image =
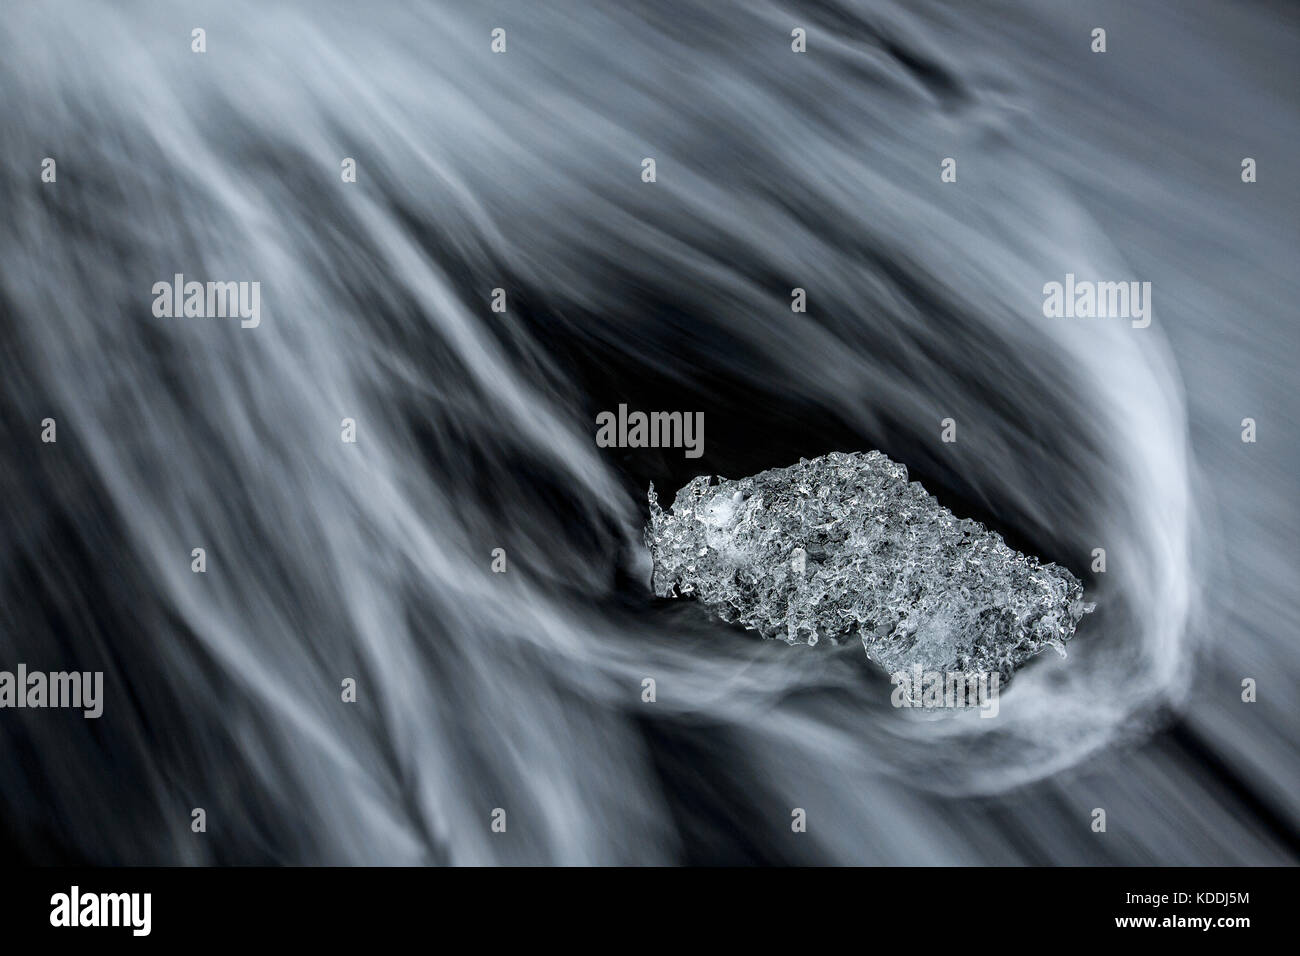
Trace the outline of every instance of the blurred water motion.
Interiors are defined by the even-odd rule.
[[[0,835],[18,859],[104,863],[1278,863],[1298,860],[1295,445],[1297,20],[1289,4],[941,3],[318,3],[17,4],[0,28],[0,429],[4,430],[0,666],[105,671],[104,717],[10,709],[0,714]],[[870,450],[902,462],[946,507],[1079,574],[1099,610],[1083,621],[1066,660],[1040,656],[1004,692],[998,719],[914,720],[889,705],[889,681],[853,647],[787,647],[718,623],[698,608],[653,598],[641,539],[647,484],[674,490],[699,473],[739,477],[832,451]],[[594,417],[621,404],[705,413],[705,451],[596,448]],[[1043,285],[1067,276],[1152,283],[1153,323],[1043,317]],[[261,323],[151,315],[152,286],[174,276],[261,283]],[[189,832],[192,807],[208,810],[208,839]],[[1259,160],[1259,182],[1240,182],[1242,157]],[[1108,809],[1108,834],[1090,832],[1093,807]],[[1108,30],[1108,53],[1088,50],[1097,25]],[[44,156],[58,159],[57,182],[39,181]],[[44,418],[58,421],[57,444],[38,441]],[[807,809],[808,833],[791,833],[793,807]],[[1239,440],[1244,417],[1258,420],[1258,443]],[[943,158],[957,159],[957,183],[939,182]],[[490,52],[492,28],[507,29],[507,53]],[[793,27],[807,28],[807,53],[790,51]],[[791,312],[791,289],[807,290],[808,312]],[[1241,702],[1246,677],[1259,680],[1258,703]],[[190,51],[192,28],[206,29],[207,53]],[[493,809],[508,811],[507,833],[490,832]],[[958,442],[940,441],[942,419],[959,423]],[[206,549],[207,573],[191,572],[192,548]],[[341,419],[356,422],[357,443],[340,442]]]

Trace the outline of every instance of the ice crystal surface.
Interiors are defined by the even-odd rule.
[[[678,492],[669,512],[660,507],[652,485],[649,492],[650,522],[644,535],[653,560],[653,587],[658,596],[694,596],[722,618],[794,644],[860,637],[868,657],[891,673],[906,670],[1000,673],[1004,677],[1048,645],[1060,649],[1087,610],[1081,584],[1068,570],[1019,553],[975,520],[957,518],[908,476],[906,468],[877,452],[832,454],[738,480],[697,477]]]

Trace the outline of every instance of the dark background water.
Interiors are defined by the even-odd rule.
[[[8,228],[0,236],[1,668],[105,670],[105,716],[96,722],[62,711],[0,711],[0,830],[11,857],[32,862],[153,863],[827,862],[848,863],[1277,863],[1297,860],[1295,423],[1297,15],[1284,4],[1023,3],[621,4],[474,5],[24,4],[0,28],[0,202]],[[998,720],[918,721],[889,707],[889,681],[854,647],[787,648],[719,623],[690,603],[654,599],[640,542],[648,483],[668,494],[700,472],[738,477],[836,449],[885,451],[953,511],[998,529],[1015,547],[1072,568],[1098,603],[1064,658],[1037,659],[1004,693]],[[1065,275],[1153,282],[1154,322],[1043,319],[1041,288]],[[263,322],[153,318],[151,284],[173,276],[262,282]],[[705,412],[705,451],[596,449],[594,416],[618,407]],[[791,27],[808,28],[808,54],[789,52]],[[208,574],[190,573],[190,548],[208,548]],[[939,183],[939,160],[958,159],[958,183]],[[1259,183],[1240,182],[1241,157],[1259,160]],[[1108,53],[1088,52],[1092,27],[1108,29]],[[58,444],[39,443],[42,418],[58,419]],[[338,441],[342,417],[359,422],[356,446]],[[341,157],[358,159],[359,182],[339,181]],[[208,29],[208,53],[189,52],[192,27]],[[58,183],[39,182],[42,157],[58,159]],[[360,701],[341,704],[339,682],[356,677]],[[641,157],[657,158],[658,183],[640,182]],[[1259,702],[1240,702],[1242,677],[1259,680]],[[494,26],[508,29],[507,54],[489,52]],[[808,810],[808,833],[790,832],[791,808]],[[1259,421],[1258,444],[1239,441],[1245,416]],[[210,831],[190,833],[190,808],[202,806]],[[1089,572],[1092,548],[1107,548],[1107,573]],[[789,311],[794,286],[808,290],[808,313]],[[508,809],[507,834],[488,829],[494,807]],[[508,313],[487,308],[494,287],[508,290]],[[944,417],[958,421],[957,444],[938,440]],[[1089,830],[1094,807],[1108,810],[1108,833]],[[508,573],[490,572],[495,547],[507,549]],[[640,701],[645,676],[657,680],[657,703]]]

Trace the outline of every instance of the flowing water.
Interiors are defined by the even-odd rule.
[[[17,4],[0,27],[0,489],[0,666],[105,671],[104,717],[49,710],[0,711],[0,835],[13,855],[38,862],[293,863],[1278,863],[1300,858],[1295,563],[1297,212],[1297,13],[1285,4],[1044,3],[509,2]],[[693,603],[654,598],[641,539],[649,482],[668,495],[698,473],[741,477],[828,452],[874,449],[902,463],[946,506],[1079,575],[1096,606],[1063,657],[1040,656],[1004,690],[998,718],[925,719],[890,707],[890,681],[854,646],[787,647],[719,622]],[[1043,286],[1067,276],[1152,282],[1153,321],[1043,317]],[[597,448],[595,416],[618,407],[705,413],[704,451]],[[154,315],[154,284],[174,278],[260,282],[261,321]],[[1089,51],[1092,27],[1107,28],[1109,52]],[[1245,156],[1258,159],[1259,182],[1240,181]],[[957,159],[957,183],[939,182],[943,158]],[[207,810],[208,834],[190,832],[194,807]],[[794,807],[807,810],[808,833],[790,832]],[[1090,831],[1095,807],[1108,810],[1108,833]],[[793,27],[807,29],[807,53],[791,52]],[[41,182],[42,158],[57,159],[57,182]],[[192,28],[206,29],[207,53],[191,52]],[[492,28],[507,30],[506,53],[490,51]],[[1257,419],[1258,442],[1240,440],[1244,417]],[[57,443],[39,441],[44,418],[57,421]],[[1258,703],[1241,702],[1246,677],[1258,680]]]

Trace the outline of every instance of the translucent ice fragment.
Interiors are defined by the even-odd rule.
[[[649,490],[650,520],[644,536],[653,561],[653,588],[658,596],[694,596],[722,618],[793,644],[860,637],[868,657],[892,674],[902,671],[999,673],[1005,679],[1026,660],[1049,645],[1060,650],[1091,605],[1084,602],[1082,584],[1067,570],[1015,551],[976,521],[956,517],[907,476],[906,468],[877,452],[832,454],[738,480],[696,477],[678,492],[669,512],[660,508],[653,486]]]

